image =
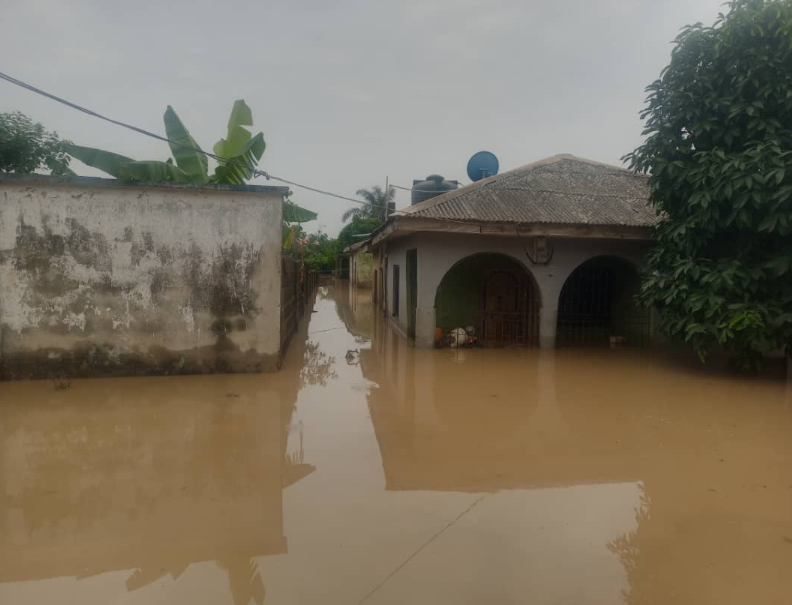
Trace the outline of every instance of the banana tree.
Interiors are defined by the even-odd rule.
[[[214,153],[221,158],[213,174],[209,174],[207,158],[173,108],[168,106],[163,117],[166,134],[173,157],[165,161],[153,160],[140,161],[104,150],[70,144],[67,149],[70,155],[90,166],[103,171],[119,179],[203,183],[242,184],[251,177],[266,147],[262,131],[254,135],[245,127],[253,125],[252,112],[244,100],[237,100],[232,108],[227,127],[227,136],[214,145]]]
[[[219,140],[213,147],[214,154],[220,158],[213,174],[209,174],[207,158],[173,108],[168,106],[163,117],[166,135],[173,157],[164,161],[154,160],[140,161],[108,151],[71,144],[66,147],[69,154],[87,165],[98,169],[119,179],[192,183],[243,184],[251,178],[266,148],[263,133],[252,134],[246,127],[253,125],[252,111],[244,100],[237,100],[233,105],[228,122],[226,138]],[[284,235],[284,246],[286,245],[288,224],[306,222],[317,219],[317,214],[286,200],[283,207]]]
[[[286,199],[283,204],[282,248],[285,250],[291,250],[294,244],[297,229],[292,223],[299,223],[308,222],[317,218],[317,213],[311,211],[300,207],[290,200]]]

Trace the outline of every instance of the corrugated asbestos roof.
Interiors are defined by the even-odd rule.
[[[405,209],[403,216],[482,222],[531,223],[548,223],[582,225],[649,227],[657,224],[658,218],[648,203],[649,190],[647,177],[624,169],[569,155],[558,155],[472,184],[436,197]]]
[[[344,249],[343,252],[348,253],[356,252],[368,244],[370,240],[370,236],[367,236],[366,239],[360,241],[353,244],[351,244]]]

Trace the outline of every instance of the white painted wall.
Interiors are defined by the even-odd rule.
[[[139,368],[147,365],[153,372],[238,371],[277,366],[280,337],[280,249],[283,188],[124,184],[108,179],[60,179],[35,175],[0,177],[0,362],[7,375],[28,372],[37,357],[43,365],[91,364],[90,354],[97,365],[84,373],[146,373]]]
[[[639,271],[643,268],[644,258],[650,243],[636,240],[552,237],[551,241],[554,251],[551,261],[545,265],[533,265],[528,259],[524,248],[531,250],[532,238],[526,237],[519,240],[515,237],[472,234],[421,232],[406,237],[386,239],[389,265],[401,264],[400,316],[392,319],[402,330],[406,330],[406,278],[404,269],[407,249],[418,248],[418,284],[416,320],[416,347],[433,347],[435,323],[435,296],[442,278],[453,265],[471,255],[486,252],[504,254],[517,260],[532,274],[539,288],[541,306],[540,321],[540,345],[544,348],[554,348],[559,295],[564,283],[571,273],[584,262],[597,256],[608,255],[620,257],[636,266]],[[389,315],[392,308],[392,286],[389,282],[388,301]],[[392,274],[389,266],[389,281]]]
[[[400,330],[406,334],[407,330],[407,315],[406,268],[406,251],[416,247],[415,243],[410,244],[409,242],[414,242],[413,238],[403,238],[395,241],[396,245],[388,241],[387,253],[387,314]],[[399,296],[398,315],[394,315],[394,299],[395,293],[393,285],[394,266],[399,266]],[[420,248],[418,253],[419,275],[419,294],[421,289],[420,278]]]

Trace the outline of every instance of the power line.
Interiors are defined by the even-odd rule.
[[[50,99],[88,115],[128,129],[175,146],[196,151],[221,163],[236,166],[246,171],[250,168],[245,165],[227,158],[223,158],[212,153],[207,152],[199,147],[188,145],[174,141],[160,135],[121,121],[115,120],[17,79],[0,71],[0,79],[4,80]],[[313,187],[273,175],[263,170],[252,169],[253,176],[260,176],[270,180],[274,180],[317,193],[363,205],[381,208],[384,204],[374,204],[364,200],[360,200]],[[548,190],[540,190],[500,186],[492,189],[496,190],[530,191],[536,193],[543,193],[558,194],[563,192]],[[388,213],[388,216],[399,215],[409,215],[405,211],[395,210]],[[441,218],[441,220],[454,223],[469,224],[468,222],[453,219]],[[389,185],[395,188],[410,191],[427,191],[393,185]],[[573,195],[587,196],[592,194],[578,193]],[[604,197],[625,197],[623,196],[600,196]]]
[[[88,115],[128,129],[144,135],[167,143],[176,146],[196,151],[221,163],[235,166],[248,171],[249,167],[233,160],[221,157],[197,147],[176,142],[157,134],[124,122],[110,118],[58,96],[47,92],[4,73],[0,71],[0,78],[35,93],[43,96]],[[274,180],[317,193],[363,205],[370,205],[381,209],[382,205],[349,197],[316,188],[273,175],[263,170],[252,169],[253,176],[260,176],[270,180]],[[402,211],[395,211],[391,214],[399,213]]]
[[[221,163],[236,166],[244,170],[248,170],[247,166],[238,162],[207,152],[199,147],[183,144],[130,124],[116,120],[103,115],[17,79],[0,71],[0,78],[30,91],[48,98],[88,115],[131,130],[152,138],[165,142],[171,145],[196,151]],[[269,180],[274,180],[317,193],[363,205],[367,205],[377,208],[382,208],[383,204],[374,204],[370,202],[349,197],[313,187],[273,175],[263,170],[254,169],[251,173],[255,176],[261,176]],[[410,214],[402,210],[388,211],[388,216],[400,215],[405,216]],[[455,223],[468,224],[463,221],[444,218],[439,220]]]

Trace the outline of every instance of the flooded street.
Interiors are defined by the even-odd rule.
[[[45,381],[0,384],[0,601],[1,605],[138,603],[231,604],[403,604],[408,603],[699,604],[792,603],[792,385],[784,376],[734,377],[640,350],[415,350],[373,311],[369,296],[327,283],[320,287],[314,313],[305,317],[279,374],[78,380],[62,390]]]

